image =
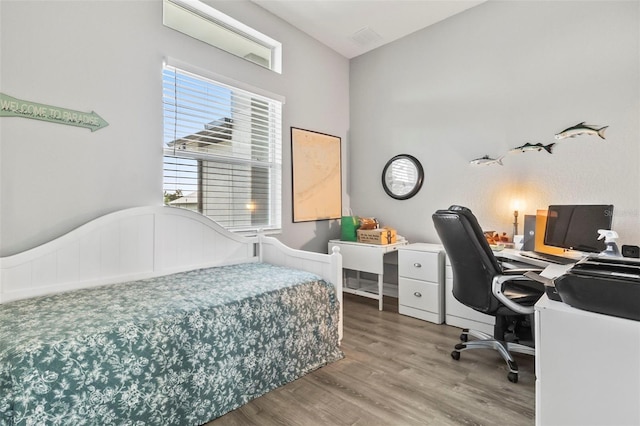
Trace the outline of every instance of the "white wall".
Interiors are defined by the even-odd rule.
[[[0,92],[17,98],[82,111],[94,111],[109,122],[109,126],[93,133],[85,129],[21,118],[0,118],[0,255],[5,256],[36,246],[68,231],[91,219],[124,207],[162,204],[162,112],[161,73],[163,58],[171,57],[286,97],[283,110],[283,241],[291,246],[326,252],[326,240],[340,235],[335,222],[292,224],[291,208],[290,127],[294,126],[340,136],[345,148],[349,117],[349,61],[249,1],[209,1],[212,6],[283,43],[283,74],[279,75],[162,26],[162,1],[4,1],[0,3]]]
[[[454,204],[466,205],[475,212],[484,228],[512,233],[512,198],[522,199],[527,215],[550,204],[573,204],[611,203],[615,205],[613,227],[619,233],[621,243],[640,244],[640,3],[636,1],[490,1],[351,61],[349,192],[354,213],[364,216],[375,216],[414,241],[438,242],[430,215],[436,210]],[[382,191],[380,174],[387,160],[398,153],[409,153],[421,160],[426,172],[425,184],[416,197],[406,201],[393,200]],[[605,141],[590,136],[560,141],[551,155],[540,152],[507,155],[502,166],[471,166],[468,161],[486,155],[497,157],[526,142],[547,144],[554,141],[554,134],[581,121],[598,125],[609,125]]]

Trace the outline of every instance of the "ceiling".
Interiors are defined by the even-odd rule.
[[[417,31],[484,2],[486,0],[250,0],[321,42],[347,58],[355,57]]]

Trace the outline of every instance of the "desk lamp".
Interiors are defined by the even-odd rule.
[[[520,209],[521,205],[520,201],[515,199],[512,203],[514,220],[513,225],[513,237],[512,241],[516,240],[515,239],[515,236],[518,235],[518,210]]]

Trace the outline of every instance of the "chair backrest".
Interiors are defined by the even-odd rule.
[[[436,230],[450,260],[453,271],[453,296],[462,303],[478,311],[489,314],[493,314],[501,304],[492,294],[492,280],[495,275],[500,274],[502,270],[491,249],[477,220],[469,208],[454,205],[446,210],[438,210],[432,216]]]

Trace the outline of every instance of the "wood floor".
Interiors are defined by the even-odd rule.
[[[450,358],[450,352],[459,339],[460,329],[445,325],[438,325],[397,314],[397,299],[385,299],[385,311],[377,311],[377,301],[345,294],[344,311],[344,336],[342,347],[346,358],[322,368],[250,402],[244,406],[207,424],[206,426],[245,425],[447,425],[534,425],[535,388],[534,357],[515,354],[520,371],[518,384],[508,382],[506,365],[498,354],[491,350],[464,351],[459,362]]]

